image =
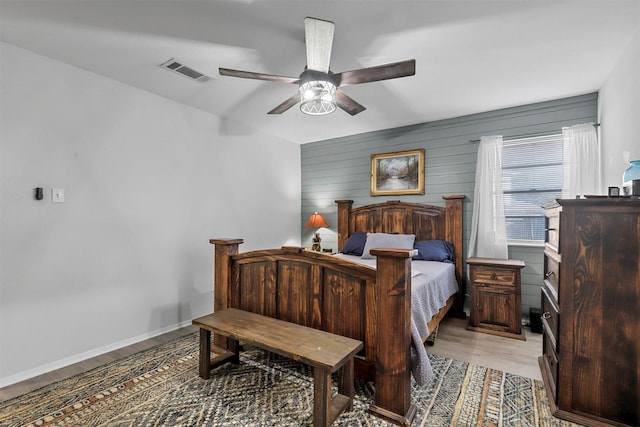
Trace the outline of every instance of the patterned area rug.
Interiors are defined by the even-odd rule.
[[[0,426],[301,426],[312,425],[313,379],[311,369],[297,362],[250,347],[243,349],[240,365],[226,364],[213,371],[211,380],[205,381],[198,377],[198,334],[192,334],[166,344],[131,356],[48,386],[0,404]],[[438,356],[429,355],[434,371],[434,380],[427,386],[412,385],[412,395],[418,411],[412,426],[573,426],[551,416],[542,382]],[[392,425],[369,414],[367,409],[373,401],[374,391],[372,384],[357,380],[353,411],[341,415],[334,424],[338,426],[388,426]]]

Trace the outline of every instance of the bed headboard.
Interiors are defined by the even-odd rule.
[[[338,207],[338,250],[342,248],[351,234],[357,231],[368,232],[407,234],[415,234],[416,241],[425,240],[444,240],[453,243],[455,252],[455,259],[456,277],[463,293],[466,289],[463,271],[463,231],[462,210],[464,195],[444,195],[445,207],[416,203],[403,202],[396,200],[352,208],[353,200],[336,200]],[[462,311],[461,305],[458,309]]]

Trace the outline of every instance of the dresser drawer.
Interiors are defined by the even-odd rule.
[[[547,244],[552,246],[556,251],[559,251],[559,231],[555,229],[547,229],[546,232],[547,237],[546,238],[546,242]]]
[[[474,282],[501,285],[514,285],[516,282],[517,273],[515,270],[495,267],[477,266],[471,270],[471,281]]]
[[[549,283],[553,290],[554,295],[559,302],[558,298],[560,287],[560,278],[559,274],[560,270],[559,265],[559,261],[560,256],[554,251],[550,248],[546,246],[544,253],[545,254],[544,261],[544,280]]]
[[[556,251],[559,251],[560,235],[560,209],[552,209],[546,212],[546,237],[545,242],[554,247]]]
[[[559,372],[558,365],[558,358],[549,341],[549,337],[545,330],[543,345],[543,360],[542,367],[546,372],[545,378],[549,380],[548,383],[553,395],[548,397],[557,403],[557,394],[558,372]]]
[[[559,351],[558,346],[558,341],[559,311],[552,296],[547,288],[546,282],[544,287],[542,289],[542,313],[541,320],[545,334],[548,338],[553,350],[557,353]]]

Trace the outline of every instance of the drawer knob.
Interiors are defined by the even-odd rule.
[[[550,319],[551,317],[551,316],[550,312],[545,312],[540,316],[544,319]]]
[[[554,275],[554,272],[553,271],[549,271],[545,274],[545,278],[548,278]]]
[[[495,273],[492,273],[491,276],[491,280],[496,280],[497,277]]]

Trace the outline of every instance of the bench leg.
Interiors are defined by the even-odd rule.
[[[235,364],[239,364],[239,354],[240,346],[237,340],[230,338],[227,339],[227,345],[229,349],[224,353],[216,356],[212,362],[211,357],[211,331],[201,328],[200,331],[199,356],[199,375],[202,379],[209,380],[211,370],[229,361]]]
[[[228,346],[228,350],[234,354],[229,361],[235,364],[239,364],[239,354],[240,346],[238,340],[233,339],[228,337],[227,342]]]
[[[350,399],[349,403],[345,410],[350,412],[353,408],[354,384],[354,359],[352,358],[342,366],[338,372],[338,393],[347,397]]]
[[[313,423],[313,427],[328,427],[332,423],[331,404],[331,373],[332,372],[315,367],[314,370],[314,400]]]
[[[210,377],[211,363],[211,332],[204,329],[200,329],[199,356],[199,376],[207,381]]]
[[[332,397],[331,394],[331,371],[318,368],[314,368],[314,415],[313,427],[328,427],[338,418],[340,414],[346,411],[351,411],[353,407],[354,383],[354,360],[351,358],[345,362],[343,366],[338,369],[338,394]]]

